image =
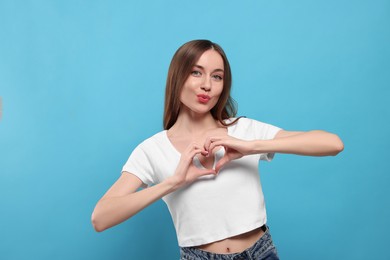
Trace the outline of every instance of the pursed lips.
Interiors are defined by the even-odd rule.
[[[197,96],[199,101],[202,103],[207,103],[211,98],[211,97],[205,94],[198,94]]]
[[[210,99],[211,97],[205,94],[198,94],[197,96],[202,98],[205,99]]]

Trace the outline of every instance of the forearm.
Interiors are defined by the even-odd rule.
[[[169,179],[161,183],[145,189],[123,196],[102,198],[97,204],[92,215],[92,222],[96,231],[103,231],[128,219],[149,205],[166,195],[174,191],[175,184]]]
[[[252,146],[252,153],[265,153],[270,152],[292,154],[304,155],[313,156],[321,156],[336,155],[343,150],[344,147],[342,142],[338,136],[334,134],[323,131],[317,130],[313,130],[315,131],[304,132],[291,136],[278,138],[270,140],[259,140],[253,141]]]

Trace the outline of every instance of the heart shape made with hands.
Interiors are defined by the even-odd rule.
[[[214,155],[212,168],[211,169],[215,170],[217,164],[220,159],[224,156],[225,152],[225,151],[224,147],[222,147],[216,151],[213,155]],[[201,162],[198,156],[194,156],[193,160],[193,164],[199,169],[207,169]]]

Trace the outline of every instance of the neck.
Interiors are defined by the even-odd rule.
[[[206,131],[211,129],[218,128],[219,124],[213,117],[210,112],[204,114],[188,113],[182,110],[179,114],[177,120],[170,130],[177,133],[184,134],[190,134],[192,135],[201,134]]]

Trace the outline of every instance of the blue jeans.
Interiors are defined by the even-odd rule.
[[[180,247],[180,260],[240,260],[238,259],[247,260],[279,260],[278,254],[271,237],[268,227],[267,227],[265,232],[261,238],[252,246],[243,251],[244,252],[229,254],[217,254],[201,250],[194,247]]]

